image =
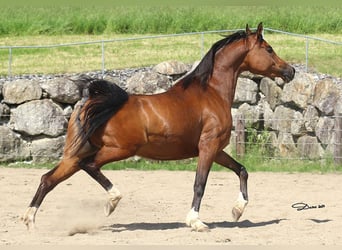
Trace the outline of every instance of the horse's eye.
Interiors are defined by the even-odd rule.
[[[269,45],[266,49],[267,52],[269,53],[273,53],[273,48],[270,46]]]

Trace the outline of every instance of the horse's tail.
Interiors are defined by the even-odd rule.
[[[71,149],[72,155],[75,155],[86,143],[93,134],[97,128],[106,123],[122,106],[128,99],[128,93],[118,86],[105,80],[97,80],[91,79],[88,89],[89,97],[78,109],[75,108],[75,119],[68,122],[76,123],[76,129],[72,133],[73,139],[69,146]],[[68,127],[72,127],[70,123]]]

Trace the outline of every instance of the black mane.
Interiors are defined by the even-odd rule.
[[[210,76],[212,75],[213,71],[215,56],[216,52],[223,47],[233,42],[247,37],[247,33],[244,31],[239,31],[230,35],[229,35],[213,44],[211,48],[206,54],[201,61],[194,70],[184,77],[182,80],[183,87],[186,89],[191,83],[195,78],[197,78],[202,86],[206,86],[208,82]]]

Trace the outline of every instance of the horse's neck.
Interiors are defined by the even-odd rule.
[[[234,97],[238,77],[241,72],[240,69],[240,65],[241,65],[246,54],[242,53],[233,59],[232,57],[224,58],[226,59],[225,63],[224,61],[217,60],[214,69],[213,74],[209,82],[210,86],[217,90],[218,94],[226,101],[230,104],[232,104]]]

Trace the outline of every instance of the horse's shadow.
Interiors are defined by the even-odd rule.
[[[113,224],[109,226],[101,228],[106,231],[119,232],[126,231],[145,230],[149,231],[158,230],[166,230],[177,229],[187,227],[185,223],[177,222],[152,223],[147,222],[137,222],[139,223],[119,224]],[[211,222],[207,224],[210,229],[219,228],[232,228],[236,227],[241,228],[246,228],[261,227],[274,224],[278,224],[282,221],[287,219],[275,219],[267,221],[259,222],[253,222],[249,220],[245,220],[240,222],[230,222],[226,221],[220,222]]]

